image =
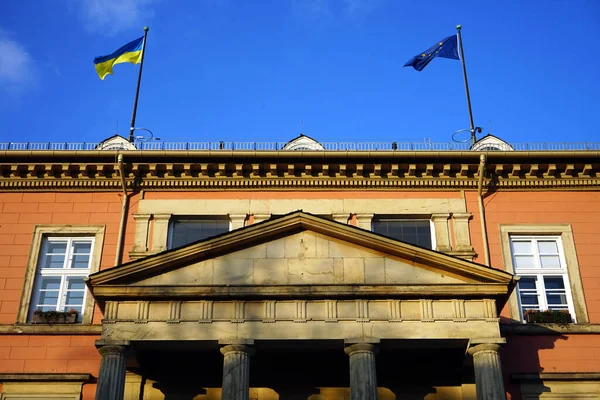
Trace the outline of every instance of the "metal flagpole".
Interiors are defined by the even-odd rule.
[[[142,49],[142,54],[139,72],[138,76],[136,92],[133,109],[129,137],[129,142],[134,143],[134,135],[136,115],[139,95],[143,66],[145,54],[146,43],[147,35],[149,29],[146,25],[144,28],[144,39]]]
[[[466,65],[464,55],[462,40],[461,31],[462,25],[456,25],[457,32],[457,36],[463,73],[468,108],[470,123],[471,140],[471,144],[476,143],[475,128],[473,117],[470,96],[467,76]]]

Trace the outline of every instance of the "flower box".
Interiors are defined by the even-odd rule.
[[[572,318],[569,312],[562,310],[546,310],[542,311],[538,310],[527,310],[524,315],[527,323],[557,323],[562,324],[573,323]]]
[[[58,311],[46,311],[36,310],[32,316],[31,323],[42,324],[73,324],[78,322],[79,317],[79,313],[75,310],[65,311],[66,312]]]

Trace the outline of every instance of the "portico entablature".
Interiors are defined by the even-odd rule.
[[[405,339],[445,339],[500,338],[495,300],[432,300],[428,299],[410,300],[266,300],[244,301],[235,300],[181,301],[110,301],[106,303],[103,325],[103,340],[220,340],[225,339],[280,340],[330,340],[354,338]]]

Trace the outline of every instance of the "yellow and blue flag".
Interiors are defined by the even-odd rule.
[[[435,57],[439,57],[460,60],[458,52],[457,35],[452,35],[438,42],[420,54],[417,55],[407,61],[404,67],[411,66],[418,71],[422,71]]]
[[[141,62],[144,37],[143,36],[128,43],[112,53],[108,55],[94,58],[95,68],[101,80],[103,80],[107,74],[113,74],[112,69],[114,64],[127,63],[137,64]]]

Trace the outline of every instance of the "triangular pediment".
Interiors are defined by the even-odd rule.
[[[191,297],[230,296],[366,296],[483,296],[499,298],[507,297],[515,283],[511,274],[431,250],[398,241],[358,228],[297,211],[292,213],[185,246],[131,262],[93,274],[89,278],[88,285],[99,302],[111,297],[158,297],[181,296]]]

